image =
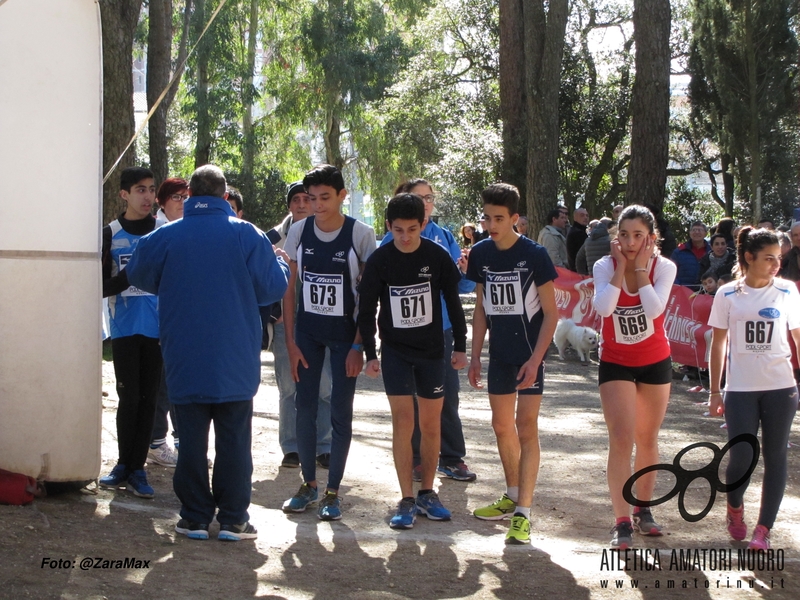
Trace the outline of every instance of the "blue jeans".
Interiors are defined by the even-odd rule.
[[[285,331],[283,322],[274,325],[274,338],[272,344],[275,376],[280,396],[279,403],[279,443],[284,454],[298,451],[296,423],[296,412],[295,399],[296,385],[292,377],[285,340]],[[317,415],[317,431],[316,454],[330,453],[332,433],[330,400],[331,396],[331,376],[330,353],[326,352],[325,359],[319,384],[319,401]]]
[[[181,517],[192,522],[210,524],[218,508],[217,519],[220,524],[240,524],[249,521],[248,508],[250,504],[253,466],[251,447],[251,436],[253,404],[251,400],[238,402],[173,404],[181,426],[180,450],[173,480],[173,488],[182,505],[180,512]],[[207,458],[209,428],[213,420],[214,425],[216,453],[210,489]]]
[[[444,400],[441,415],[441,445],[439,463],[444,466],[455,465],[462,462],[466,454],[465,442],[462,425],[458,411],[460,386],[459,382],[458,371],[452,368],[450,361],[454,343],[452,329],[446,329],[444,333],[445,348],[444,357],[445,367]],[[420,464],[420,434],[415,397],[415,425],[412,437],[412,446],[414,454],[414,465]]]
[[[298,371],[300,380],[296,387],[297,430],[298,448],[304,482],[316,481],[316,469],[315,454],[317,435],[317,421],[319,390],[320,381],[327,348],[330,352],[332,386],[331,395],[331,421],[332,429],[331,454],[327,487],[337,491],[342,479],[352,437],[353,402],[357,377],[346,377],[345,362],[353,342],[320,339],[299,331],[296,334],[296,342],[308,364],[307,369],[300,365]]]

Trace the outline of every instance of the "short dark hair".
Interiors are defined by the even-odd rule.
[[[508,210],[510,215],[518,214],[518,209],[520,198],[519,191],[515,186],[505,183],[498,183],[490,185],[481,192],[481,197],[484,204],[496,206],[505,206]]]
[[[121,172],[120,181],[120,189],[129,192],[134,185],[145,179],[154,179],[154,175],[151,170],[143,167],[130,167],[125,169]]]
[[[420,178],[414,178],[406,181],[398,185],[394,192],[396,196],[397,195],[405,193],[410,193],[411,189],[419,185],[426,185],[432,188],[431,184],[427,180]]]
[[[713,278],[716,280],[718,279],[718,275],[715,269],[710,268],[705,272],[702,274],[700,280],[702,281],[708,278]]]
[[[227,187],[228,198],[229,202],[231,199],[235,203],[237,212],[241,212],[243,209],[243,198],[241,193],[239,189],[232,186]]]
[[[421,197],[415,194],[407,193],[401,193],[393,197],[389,202],[386,209],[386,220],[391,224],[395,219],[417,220],[421,225],[425,220],[425,212],[424,203]]]
[[[722,234],[716,233],[711,236],[710,240],[710,244],[713,246],[715,240],[717,239],[721,239],[727,243],[727,240],[726,240],[724,235]]]
[[[224,198],[227,188],[227,186],[223,171],[220,168],[213,165],[208,164],[197,168],[191,176],[189,186],[192,196],[211,196]]]
[[[173,178],[169,178],[163,181],[158,190],[156,196],[157,201],[160,206],[166,205],[167,201],[172,195],[179,194],[181,191],[188,190],[188,182],[181,178],[175,177]]]
[[[559,218],[562,213],[562,208],[558,207],[553,209],[547,213],[545,221],[546,225],[552,225],[553,220]]]
[[[324,185],[332,187],[338,193],[345,188],[344,180],[341,171],[334,166],[326,164],[316,166],[314,169],[307,172],[303,179],[303,184],[307,192],[311,186],[320,185]]]

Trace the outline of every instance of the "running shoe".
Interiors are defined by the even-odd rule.
[[[222,541],[236,541],[252,539],[256,539],[258,536],[256,528],[248,522],[241,524],[221,524],[218,539]]]
[[[146,473],[144,470],[140,469],[132,472],[128,477],[127,482],[127,488],[135,495],[142,498],[151,499],[154,497],[154,489],[148,484]]]
[[[318,513],[319,520],[327,521],[340,520],[342,516],[340,505],[340,499],[335,491],[326,491],[319,504]]]
[[[284,513],[295,513],[304,512],[308,506],[317,502],[318,498],[318,490],[304,482],[300,487],[298,492],[291,498],[283,503],[282,509]]]
[[[416,465],[412,470],[412,480],[415,482],[421,482],[422,478],[422,469],[421,465]]]
[[[510,526],[505,540],[506,544],[515,545],[530,544],[530,520],[521,514],[517,513],[512,516]]]
[[[298,468],[300,465],[299,453],[295,452],[290,452],[285,454],[283,458],[280,466],[287,468]]]
[[[476,474],[469,470],[468,466],[463,462],[451,465],[439,465],[438,472],[446,477],[459,481],[471,482],[476,480]]]
[[[631,523],[628,521],[623,521],[612,528],[611,533],[613,534],[610,547],[624,550],[628,549],[632,547],[632,539],[633,529]]]
[[[514,513],[516,508],[516,503],[507,496],[505,493],[503,496],[492,504],[488,506],[477,509],[473,512],[474,516],[479,519],[492,521],[497,520],[510,519]]]
[[[411,529],[415,523],[417,511],[416,503],[414,498],[403,498],[398,504],[397,510],[395,514],[391,519],[389,524],[390,528],[397,529]]]
[[[112,470],[110,474],[100,478],[98,482],[99,486],[106,488],[117,488],[121,486],[124,486],[127,481],[129,473],[127,467],[121,464],[117,464]]]
[[[738,509],[738,510],[728,505],[726,518],[727,522],[727,529],[731,537],[735,540],[739,541],[744,540],[747,534],[747,526],[744,520],[744,513],[743,506]]]
[[[147,458],[148,463],[161,465],[166,467],[175,468],[178,460],[178,452],[172,449],[167,443],[164,443],[155,448],[149,448]]]
[[[208,524],[195,523],[185,519],[180,519],[175,527],[175,531],[191,539],[200,540],[206,540],[209,538],[208,529]]]
[[[432,491],[425,494],[417,496],[416,501],[417,510],[431,520],[451,520],[451,512],[443,506],[436,492]]]
[[[649,508],[642,508],[633,515],[633,529],[642,535],[649,536],[661,536],[662,532],[661,531],[662,527],[654,521],[652,514]]]
[[[770,550],[770,533],[769,529],[759,523],[754,530],[752,539],[748,546],[748,549],[755,550]]]
[[[330,457],[331,457],[330,453],[322,453],[316,456],[316,464],[320,467],[325,469],[329,469],[330,461]]]

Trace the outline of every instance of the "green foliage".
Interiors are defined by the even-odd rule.
[[[285,201],[287,184],[280,173],[274,170],[271,171],[260,169],[253,174],[255,197],[243,197],[243,218],[266,231],[281,221],[288,213],[287,206]],[[226,179],[230,185],[242,189],[246,180],[245,174],[233,172],[225,172]]]
[[[667,183],[667,196],[663,208],[663,216],[667,221],[679,244],[685,242],[688,238],[691,223],[695,221],[701,221],[709,228],[717,223],[724,216],[724,211],[713,199],[710,195],[696,188],[690,187],[684,177],[678,177]]]

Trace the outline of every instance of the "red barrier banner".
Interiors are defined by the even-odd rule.
[[[670,341],[673,360],[681,364],[704,368],[708,367],[708,356],[711,340],[711,329],[707,324],[714,297],[705,294],[695,295],[690,289],[683,286],[674,285],[665,310],[665,328]],[[558,276],[554,283],[557,308],[561,317],[573,320],[577,324],[590,327],[600,332],[601,320],[594,311],[592,301],[594,290],[593,279],[561,268],[557,268]]]

